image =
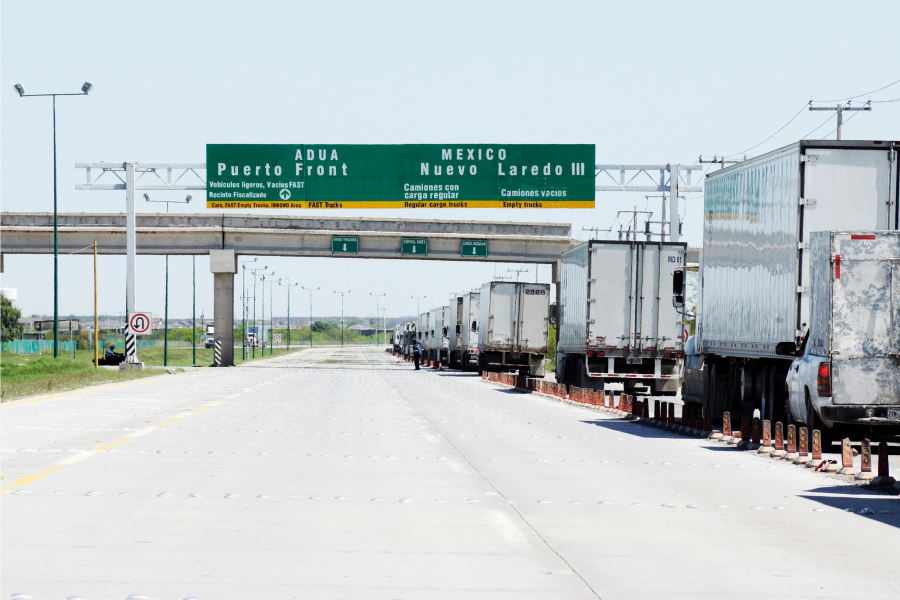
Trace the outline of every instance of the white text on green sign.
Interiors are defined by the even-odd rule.
[[[332,236],[332,253],[358,253],[358,236]]]
[[[401,238],[401,255],[419,255],[423,256],[427,255],[427,238]]]
[[[487,240],[462,240],[461,245],[461,256],[466,257],[487,257]]]

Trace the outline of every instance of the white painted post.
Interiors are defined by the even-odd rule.
[[[126,161],[125,166],[126,199],[126,319],[135,311],[136,295],[136,229],[135,206],[135,163]],[[134,364],[139,362],[136,351],[137,343],[130,345],[126,344],[127,353],[126,362]]]

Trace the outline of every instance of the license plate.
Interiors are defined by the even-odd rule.
[[[640,357],[627,357],[626,362],[626,364],[642,364],[642,358]]]
[[[887,418],[890,420],[900,420],[900,409],[888,409],[887,412]]]

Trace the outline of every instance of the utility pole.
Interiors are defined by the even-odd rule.
[[[343,348],[344,342],[344,295],[350,293],[350,290],[346,291],[347,292],[341,291],[333,291],[337,294],[340,294],[342,298],[341,303],[341,345]]]
[[[416,297],[411,296],[411,299],[415,299],[417,302],[417,311],[416,315],[417,319],[418,317],[421,313],[420,309],[420,305],[419,303],[421,299],[426,299],[427,297],[428,296]]]
[[[634,234],[634,241],[637,241],[637,214],[647,214],[651,216],[653,213],[649,211],[638,211],[636,205],[632,211],[618,211],[617,216],[618,218],[618,215],[631,213],[633,216],[633,225],[631,229],[626,232],[627,236],[626,239],[631,239],[631,232],[635,233]],[[620,227],[619,236],[620,241],[622,237],[622,232]]]
[[[843,120],[842,113],[845,111],[871,111],[872,108],[869,100],[863,107],[851,107],[851,101],[848,101],[846,105],[839,103],[834,108],[830,107],[814,107],[811,100],[809,104],[809,111],[836,111],[836,118],[837,122],[836,131],[836,140],[843,140],[842,133]]]
[[[726,164],[736,164],[744,161],[748,158],[746,154],[742,160],[726,160],[724,156],[720,157],[714,155],[713,159],[709,160],[704,160],[701,155],[698,159],[699,164],[720,164],[720,170],[724,168]]]
[[[192,254],[192,277],[193,285],[192,308],[192,366],[197,364],[196,357],[196,256]]]
[[[301,285],[298,283],[290,283],[293,278],[287,278],[288,283],[282,283],[281,279],[278,280],[278,285],[287,287],[287,352],[290,352],[291,332],[290,327],[291,323],[290,312],[290,288]]]
[[[512,273],[516,273],[516,282],[518,282],[520,273],[526,272],[529,269],[525,268],[521,268],[523,269],[508,269],[508,272]]]
[[[380,297],[384,297],[385,293],[380,294],[376,294],[370,293],[370,296],[376,297],[376,330],[375,341],[377,345],[378,329],[378,320],[380,312],[379,307],[379,301]]]
[[[87,95],[93,86],[91,82],[85,82],[81,89],[81,93],[49,94],[26,94],[24,86],[18,82],[13,86],[20,97],[52,97],[53,145],[53,204],[54,248],[54,358],[59,358],[58,295],[58,213],[57,208],[58,204],[57,187],[57,155],[56,132],[56,96],[76,96]]]
[[[301,289],[306,290],[310,292],[309,296],[310,298],[309,302],[310,310],[310,320],[309,324],[310,332],[310,346],[312,349],[313,343],[313,335],[312,326],[313,322],[312,301],[312,292],[320,290],[320,287],[315,288],[311,288],[301,287]]]

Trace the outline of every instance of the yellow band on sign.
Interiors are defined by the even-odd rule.
[[[595,203],[591,201],[547,201],[537,200],[493,201],[385,201],[369,202],[361,201],[339,202],[319,202],[299,201],[295,202],[271,201],[207,201],[207,208],[212,209],[349,209],[420,208],[513,208],[520,209],[533,208],[537,209],[570,208],[595,208]]]

